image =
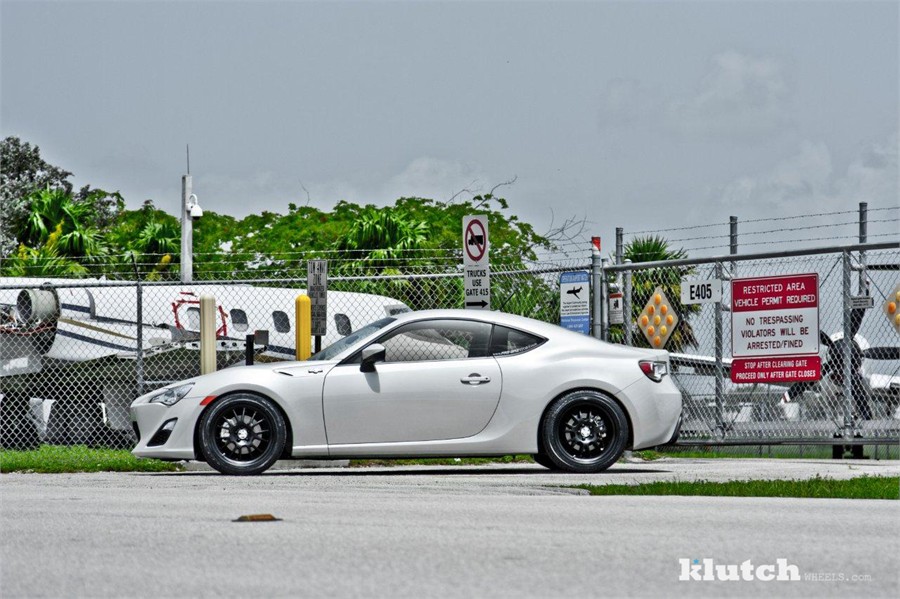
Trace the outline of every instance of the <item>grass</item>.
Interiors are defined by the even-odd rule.
[[[650,461],[662,458],[731,459],[759,458],[770,459],[832,459],[832,449],[831,445],[808,446],[741,446],[693,447],[689,446],[681,447],[669,447],[658,450],[640,450],[632,452],[634,457]],[[898,459],[898,445],[883,445],[877,448],[873,445],[864,445],[864,453],[868,458],[891,459]]]
[[[572,488],[586,489],[592,495],[669,495],[692,496],[753,497],[835,498],[856,499],[888,499],[897,500],[900,496],[900,477],[886,477],[864,476],[846,480],[817,477],[806,480],[771,480],[719,482],[701,481],[692,482],[682,481],[664,481],[632,485],[578,485]]]
[[[58,446],[42,445],[39,449],[28,451],[0,450],[0,472],[68,473],[83,472],[159,472],[180,470],[179,466],[173,463],[150,459],[138,459],[126,450],[102,449],[89,448],[85,446]]]

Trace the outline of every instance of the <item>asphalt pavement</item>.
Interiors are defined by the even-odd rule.
[[[167,474],[8,474],[0,476],[0,590],[1,597],[488,597],[835,596],[897,597],[900,593],[900,501],[690,497],[586,496],[566,485],[646,482],[654,480],[713,480],[900,475],[898,461],[734,460],[670,460],[619,464],[599,476],[555,474],[535,465],[276,470],[258,477],[228,477],[201,471]],[[695,580],[705,575],[716,578],[715,566],[749,580]],[[235,522],[241,515],[270,514],[279,519],[271,522]],[[799,580],[759,580],[776,571]]]

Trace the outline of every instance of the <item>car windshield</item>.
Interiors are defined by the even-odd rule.
[[[395,321],[396,319],[391,317],[387,317],[371,323],[363,327],[351,334],[330,345],[319,352],[311,356],[308,360],[313,361],[322,361],[332,359],[352,346],[361,339],[365,338]]]

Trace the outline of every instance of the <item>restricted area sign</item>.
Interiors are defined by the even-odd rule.
[[[462,231],[465,301],[465,308],[490,310],[490,277],[488,220],[486,215],[470,215],[463,217]]]
[[[576,271],[560,273],[560,325],[564,328],[588,335],[590,334],[590,300],[589,273],[585,271]]]
[[[327,327],[327,292],[328,264],[327,260],[309,260],[307,268],[307,294],[310,298],[311,308],[311,335],[316,336],[325,336]]]
[[[731,380],[736,383],[764,383],[813,381],[821,379],[821,360],[819,356],[818,274],[813,273],[772,277],[737,279],[732,281],[732,353],[734,357],[731,370]]]

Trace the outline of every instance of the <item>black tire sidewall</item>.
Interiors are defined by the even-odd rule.
[[[625,450],[629,433],[629,424],[624,412],[618,403],[600,392],[589,390],[582,390],[568,393],[557,400],[546,412],[541,425],[541,439],[544,455],[559,469],[570,472],[587,473],[595,473],[605,470],[617,461]],[[560,420],[573,405],[587,403],[600,409],[608,423],[615,427],[614,437],[605,454],[587,463],[575,460],[564,448],[558,433]]]
[[[203,453],[208,464],[221,473],[232,475],[253,475],[262,473],[274,464],[282,454],[286,440],[286,428],[283,417],[270,400],[256,395],[241,393],[222,398],[214,402],[203,414],[198,424],[200,431],[200,441]],[[215,419],[224,411],[241,403],[261,410],[271,425],[273,437],[269,446],[260,457],[245,464],[239,464],[223,456],[216,443]]]

